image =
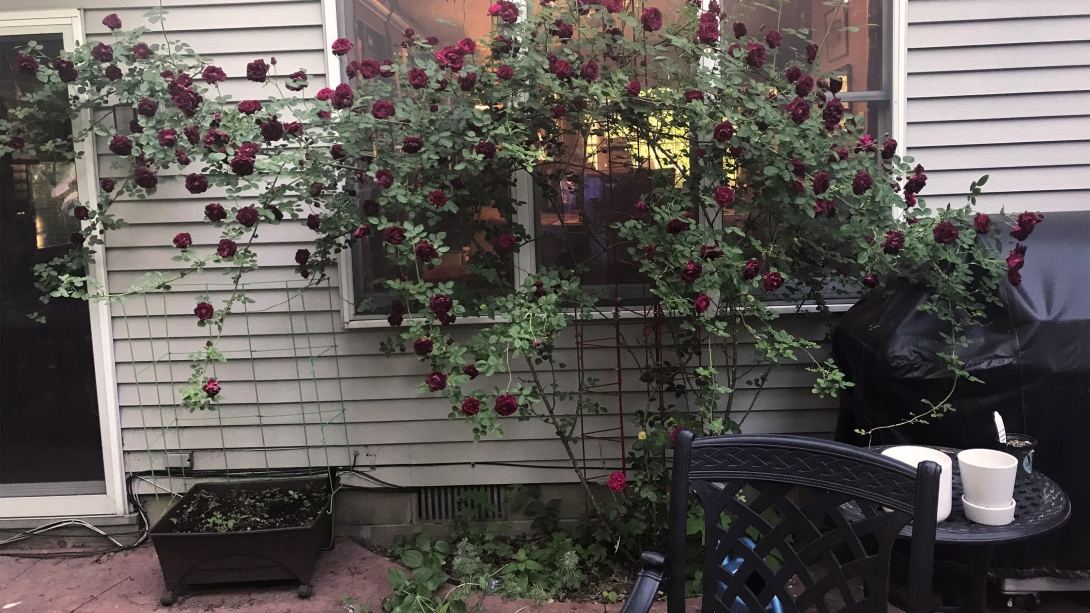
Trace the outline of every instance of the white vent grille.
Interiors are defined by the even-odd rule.
[[[422,488],[418,491],[418,519],[422,522],[449,522],[461,517],[474,521],[503,520],[508,519],[507,487],[501,486],[447,486]]]

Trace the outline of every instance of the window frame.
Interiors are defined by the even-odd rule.
[[[109,302],[100,301],[88,303],[96,380],[100,438],[104,468],[106,494],[19,496],[2,498],[4,504],[0,518],[108,515],[126,515],[128,507],[124,477],[124,464],[112,326]],[[62,34],[65,49],[70,50],[80,41],[85,40],[82,10],[72,9],[0,11],[0,29],[15,34]],[[97,154],[93,137],[75,145],[82,155],[75,163],[78,190],[81,200],[95,207],[98,190]],[[103,283],[107,281],[105,243],[88,271],[89,276]],[[86,112],[73,122],[74,133],[90,122],[90,115]]]
[[[885,45],[883,80],[889,87],[888,97],[885,91],[845,92],[839,96],[844,102],[889,101],[890,136],[898,142],[902,156],[906,150],[907,114],[906,110],[907,54],[907,0],[879,0],[884,3],[883,14],[887,16],[882,26]],[[355,297],[352,250],[342,250],[338,260],[343,325],[347,329],[389,328],[386,318],[379,315],[359,315],[355,313]],[[524,225],[533,240],[536,236],[532,185],[527,171],[519,171],[513,193],[519,204],[515,219]],[[323,5],[326,49],[330,48],[336,37],[349,35],[343,3],[353,0],[322,0]],[[520,285],[537,266],[536,249],[527,248],[514,254],[513,261],[516,285]],[[329,87],[335,87],[345,81],[340,59],[326,52],[326,74]],[[769,305],[770,310],[781,314],[817,312],[821,309],[815,304],[798,305]],[[497,321],[486,317],[463,317],[453,325],[479,325]],[[828,304],[829,312],[844,312],[854,305],[854,300]],[[642,317],[639,313],[622,310],[619,314],[622,319]],[[526,0],[515,0],[526,14]],[[701,0],[702,9],[706,10],[711,0]],[[901,215],[899,208],[894,214]]]

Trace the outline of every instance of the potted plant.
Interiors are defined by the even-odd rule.
[[[325,476],[235,483],[201,483],[194,486],[156,522],[149,534],[160,561],[166,587],[160,599],[162,605],[169,606],[174,603],[181,588],[190,585],[279,580],[296,580],[300,583],[297,593],[301,599],[312,596],[311,579],[320,550],[331,540],[332,522],[330,508],[333,482]]]

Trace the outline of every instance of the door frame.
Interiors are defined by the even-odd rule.
[[[99,418],[99,428],[102,445],[106,493],[93,495],[10,497],[0,499],[0,518],[111,515],[124,515],[128,507],[123,471],[123,458],[110,307],[107,302],[91,302],[89,306]],[[54,10],[0,11],[0,32],[7,34],[59,33],[63,36],[65,49],[71,49],[84,39],[82,10],[74,9]],[[97,199],[97,159],[93,137],[75,145],[83,155],[76,163],[77,185],[81,200],[94,209]],[[105,262],[105,244],[95,258],[88,274],[106,286],[107,272]],[[91,119],[86,113],[73,123],[76,132]]]

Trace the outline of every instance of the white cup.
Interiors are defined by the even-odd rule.
[[[939,496],[937,510],[937,522],[943,522],[951,514],[952,494],[952,460],[947,454],[935,449],[917,446],[897,446],[884,450],[882,454],[916,468],[921,461],[932,461],[940,465],[941,470],[939,486]]]
[[[960,469],[965,500],[979,507],[992,508],[1007,508],[1012,503],[1018,460],[1010,454],[988,449],[970,449],[959,452],[957,456]]]

